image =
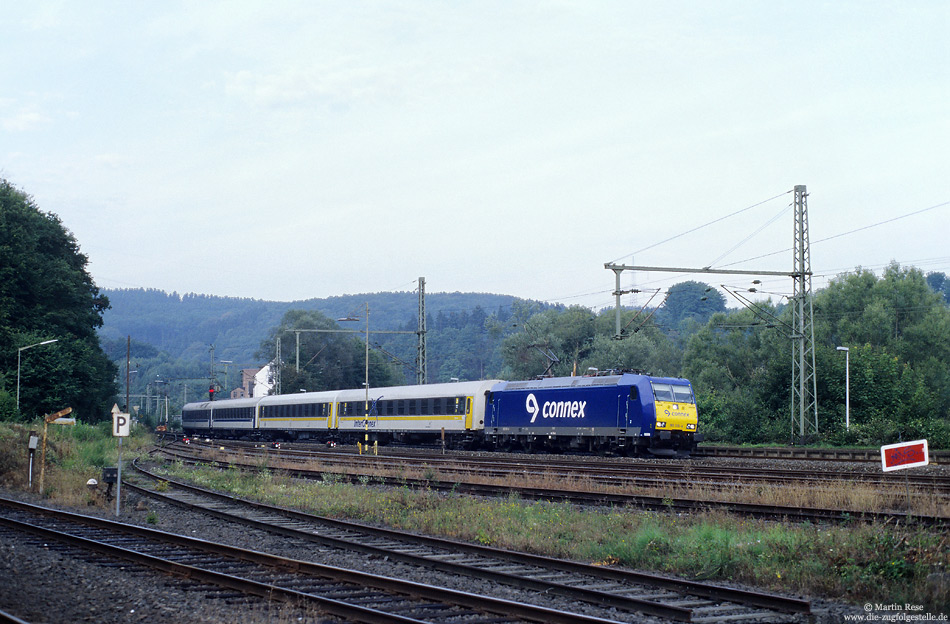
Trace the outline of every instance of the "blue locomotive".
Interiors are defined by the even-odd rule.
[[[424,443],[443,440],[451,447],[535,451],[573,451],[688,455],[703,438],[698,432],[698,413],[689,380],[627,373],[592,376],[547,378],[531,381],[504,381],[500,380],[376,388],[303,393],[243,399],[189,403],[183,407],[182,422],[186,434],[219,437],[241,437],[271,439],[308,439],[354,442],[366,436],[378,442]]]

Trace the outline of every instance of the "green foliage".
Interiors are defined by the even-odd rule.
[[[663,305],[656,314],[658,324],[667,326],[671,330],[682,331],[686,329],[689,322],[694,322],[700,325],[705,325],[714,314],[726,311],[725,298],[719,291],[702,282],[692,281],[684,281],[669,287],[667,297]]]
[[[550,309],[536,314],[523,324],[523,331],[511,335],[502,342],[501,349],[504,360],[503,377],[511,379],[528,379],[544,374],[563,376],[586,373],[590,368],[624,370],[646,370],[659,375],[679,375],[681,353],[667,335],[654,325],[646,325],[635,332],[631,330],[623,340],[614,340],[615,320],[614,311],[606,311],[596,316],[585,308],[575,306],[567,309]],[[622,314],[622,323],[633,328],[635,312],[624,310]]]
[[[365,334],[362,339],[345,332],[353,330],[342,327],[319,312],[312,311],[292,310],[286,313],[279,326],[272,331],[270,337],[262,343],[260,357],[276,352],[276,341],[280,338],[284,364],[282,371],[282,390],[287,393],[299,390],[318,391],[361,387],[366,375],[366,357]],[[369,387],[378,387],[396,385],[401,382],[398,371],[377,349],[369,349]],[[299,353],[300,369],[297,371],[297,336],[294,330],[299,330]]]
[[[14,372],[0,376],[0,417],[26,419],[72,406],[78,418],[91,422],[107,417],[115,393],[114,380],[116,370],[100,348],[96,331],[102,324],[102,315],[109,305],[108,299],[100,293],[86,270],[88,258],[79,251],[79,244],[55,214],[40,211],[26,194],[0,179],[0,294],[0,369]],[[16,414],[17,358],[20,354],[20,413]],[[19,350],[55,338],[57,343]],[[9,403],[10,394],[15,402],[11,412]]]
[[[837,444],[875,445],[926,437],[934,448],[950,448],[950,311],[917,269],[894,266],[888,267],[881,278],[864,269],[840,276],[814,297],[816,376],[819,411],[819,433],[825,441]],[[708,325],[690,338],[685,355],[684,375],[695,383],[706,439],[734,442],[786,442],[790,431],[790,310],[762,304],[758,311],[743,310],[714,316]],[[836,350],[837,345],[850,347],[850,431],[845,431],[845,356]]]
[[[169,393],[173,414],[183,402],[205,396],[210,378],[209,345],[216,345],[215,359],[233,361],[226,380],[222,364],[216,364],[218,381],[225,393],[240,385],[240,368],[258,368],[273,358],[271,334],[288,312],[319,312],[331,320],[361,312],[368,301],[371,312],[371,340],[379,355],[386,351],[402,362],[399,383],[415,383],[418,299],[415,292],[378,293],[289,302],[279,302],[138,290],[107,290],[111,303],[101,332],[104,348],[121,370],[120,386],[125,386],[126,336],[131,336],[132,375],[130,393],[153,397],[150,405],[144,398],[132,403],[154,412],[156,395]],[[479,293],[431,293],[427,295],[428,365],[430,382],[448,381],[453,377],[466,380],[497,376],[503,364],[498,344],[535,312],[551,307],[541,303],[524,301],[510,296]],[[404,330],[413,334],[382,334],[378,330]],[[296,358],[285,342],[283,357]],[[344,328],[361,331],[361,323],[353,323]],[[294,380],[284,376],[283,385]],[[387,355],[379,361],[393,361]],[[269,345],[261,350],[262,341]]]
[[[349,518],[406,532],[438,535],[497,547],[607,565],[618,565],[701,579],[728,580],[780,591],[848,599],[855,602],[910,602],[940,613],[949,606],[947,592],[937,593],[928,582],[928,574],[942,574],[950,562],[947,533],[892,525],[820,526],[766,522],[712,514],[645,513],[639,509],[590,510],[563,503],[521,500],[517,495],[493,499],[438,494],[425,490],[370,488],[342,483],[337,475],[325,475],[323,482],[305,482],[281,475],[177,467],[172,476],[274,505],[291,506],[322,516]]]
[[[940,272],[932,272],[927,274],[926,279],[928,285],[934,292],[943,297],[945,303],[950,305],[950,281],[944,273]]]

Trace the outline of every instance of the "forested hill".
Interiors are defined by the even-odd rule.
[[[266,334],[278,325],[287,310],[317,310],[332,319],[352,316],[364,319],[366,302],[370,308],[370,330],[417,329],[418,297],[416,291],[351,295],[287,302],[280,302],[191,294],[181,295],[153,289],[103,290],[112,307],[103,314],[104,324],[100,331],[103,343],[112,357],[117,357],[120,344],[123,357],[126,337],[131,335],[133,342],[147,344],[175,359],[199,362],[208,361],[210,344],[216,347],[215,358],[244,364],[259,361],[256,355]],[[523,301],[513,296],[479,293],[456,293],[427,293],[426,308],[431,330],[447,325],[457,325],[471,314],[508,316],[513,303]],[[363,323],[345,324],[354,329],[363,329]]]

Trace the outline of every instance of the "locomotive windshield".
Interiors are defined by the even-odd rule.
[[[656,401],[688,403],[693,403],[693,396],[690,387],[685,385],[652,382],[652,385]]]

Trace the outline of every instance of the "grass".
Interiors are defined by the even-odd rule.
[[[105,501],[99,496],[93,495],[85,485],[90,478],[100,480],[103,466],[117,466],[118,442],[111,434],[111,421],[92,425],[80,423],[71,426],[49,425],[47,432],[46,468],[42,495],[66,505],[92,505],[105,506]],[[28,442],[31,432],[37,432],[42,440],[43,424],[41,420],[30,425],[17,423],[0,423],[0,487],[27,490],[29,481],[29,463]],[[131,436],[123,441],[123,463],[127,464],[153,442],[152,437],[141,428],[136,428]],[[33,478],[34,490],[38,492],[42,453],[39,447],[34,456]]]
[[[743,519],[718,512],[685,516],[632,509],[588,510],[568,504],[524,501],[515,496],[491,500],[406,487],[380,488],[346,484],[334,477],[322,482],[298,481],[270,468],[256,471],[196,469],[171,466],[172,477],[191,480],[205,486],[276,505],[289,506],[322,515],[384,525],[400,530],[438,535],[489,545],[606,565],[619,565],[700,579],[748,583],[769,590],[841,599],[860,604],[868,601],[921,604],[934,613],[950,610],[947,581],[950,562],[950,535],[901,526],[856,524],[845,526],[792,525]]]
[[[822,484],[789,482],[784,484],[718,484],[691,483],[688,474],[678,481],[671,481],[660,487],[644,487],[627,484],[607,485],[593,482],[589,477],[540,472],[529,474],[515,473],[501,477],[490,477],[469,473],[464,478],[465,482],[520,487],[544,488],[650,496],[673,499],[680,498],[725,502],[766,504],[799,508],[843,509],[870,512],[908,511],[918,515],[950,517],[950,500],[919,488],[909,487],[909,500],[903,483],[897,481],[890,487],[881,489],[877,485],[844,480]],[[347,468],[315,460],[303,467],[299,463],[283,462],[279,455],[249,456],[229,450],[213,457],[238,465],[251,463],[276,469],[304,468],[321,472],[324,481],[339,480],[348,473]],[[459,479],[457,473],[441,471],[428,465],[418,468],[403,467],[391,468],[381,461],[375,468],[363,466],[361,479],[371,480],[375,477],[405,478],[452,483]],[[194,450],[210,459],[211,453],[198,447]]]
[[[180,463],[165,466],[170,476],[276,505],[293,507],[321,515],[349,519],[500,547],[607,565],[619,565],[700,579],[746,583],[766,590],[842,599],[854,603],[908,603],[922,605],[931,613],[950,612],[950,535],[892,524],[825,526],[774,523],[744,519],[717,512],[684,516],[622,508],[599,510],[583,509],[570,504],[526,501],[514,495],[496,500],[407,487],[381,488],[375,476],[365,475],[353,486],[328,469],[323,482],[295,480],[280,471],[279,467],[263,462],[254,470],[215,470],[207,466],[187,467]],[[50,428],[45,495],[65,505],[104,505],[85,488],[86,479],[100,477],[102,465],[115,465],[117,444],[107,425]],[[29,426],[0,422],[0,487],[26,490]],[[801,492],[796,500],[820,502],[850,496],[855,503],[868,494],[847,493],[850,487],[828,488],[828,494]],[[124,460],[129,461],[150,443],[150,437],[137,430],[124,444]],[[439,472],[428,466],[413,476],[440,480]],[[759,499],[772,494],[764,490],[752,494]],[[590,486],[578,479],[574,487]]]

